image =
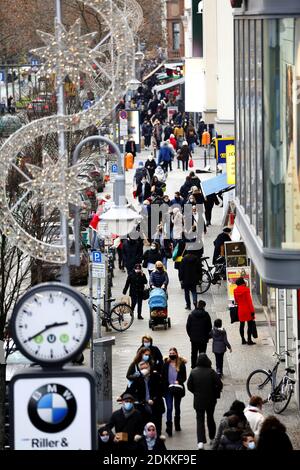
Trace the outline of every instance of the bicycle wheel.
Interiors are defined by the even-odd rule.
[[[247,394],[248,392],[249,397],[254,396],[260,396],[265,404],[267,402],[272,392],[272,382],[270,374],[265,370],[259,369],[254,371],[248,376],[246,384]]]
[[[209,288],[211,284],[211,278],[207,270],[202,270],[202,278],[199,282],[196,288],[197,295],[198,294],[202,294],[206,292]]]
[[[276,414],[279,414],[283,412],[287,407],[291,399],[293,391],[293,387],[289,380],[284,385],[280,386],[280,387],[277,394],[276,391],[273,398],[273,409]]]
[[[119,303],[114,306],[111,310],[110,320],[110,324],[113,329],[121,332],[127,330],[132,324],[134,319],[133,312],[131,308],[128,304],[124,303]]]

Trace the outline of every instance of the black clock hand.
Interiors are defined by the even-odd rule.
[[[63,326],[68,324],[68,322],[63,322],[59,323],[55,322],[55,323],[48,325],[44,326],[46,327],[34,335],[30,337],[26,340],[25,339],[24,343],[30,341],[41,334],[50,329],[53,327]]]

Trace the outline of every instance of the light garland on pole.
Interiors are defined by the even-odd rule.
[[[43,164],[51,166],[51,178],[48,170],[31,166],[32,179],[19,168],[16,162],[18,155],[25,147],[33,144],[34,140],[52,133],[79,131],[104,119],[126,91],[128,83],[134,76],[135,47],[133,30],[139,27],[142,20],[140,6],[133,0],[82,0],[82,3],[91,8],[100,15],[105,25],[104,39],[100,43],[100,48],[88,49],[96,33],[81,36],[80,24],[77,20],[67,33],[63,25],[56,22],[55,34],[39,33],[46,45],[34,52],[43,58],[44,62],[42,69],[46,76],[55,71],[56,77],[69,75],[71,79],[78,81],[79,73],[85,73],[88,81],[95,83],[95,89],[102,93],[97,99],[95,105],[87,110],[69,116],[57,115],[43,118],[32,122],[15,132],[0,149],[0,230],[9,238],[11,242],[32,257],[48,262],[62,264],[66,263],[67,255],[65,246],[48,244],[32,236],[18,223],[9,205],[6,193],[7,178],[13,168],[23,176],[24,182],[20,184],[24,191],[22,198],[30,191],[34,199],[48,207],[47,198],[53,200],[57,196],[56,206],[63,212],[67,210],[70,200],[66,190],[68,188],[75,200],[77,195],[73,192],[77,168],[64,168],[66,175],[66,188],[62,191],[60,173],[61,168],[59,160],[54,164],[47,156]],[[95,72],[92,67],[93,62],[97,67],[99,85],[95,79]],[[63,46],[63,51],[57,41],[59,32]],[[48,185],[50,177],[52,188]],[[108,40],[110,45],[104,45]]]

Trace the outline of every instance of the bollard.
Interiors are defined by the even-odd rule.
[[[98,424],[107,423],[111,417],[112,411],[112,347],[115,343],[115,337],[108,337],[110,336],[99,339],[93,340],[94,348],[94,371],[96,375],[96,392],[97,414],[97,418]]]

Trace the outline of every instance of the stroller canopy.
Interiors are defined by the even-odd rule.
[[[148,302],[150,308],[166,308],[167,306],[167,295],[164,289],[160,288],[155,288],[150,291],[150,294]]]

